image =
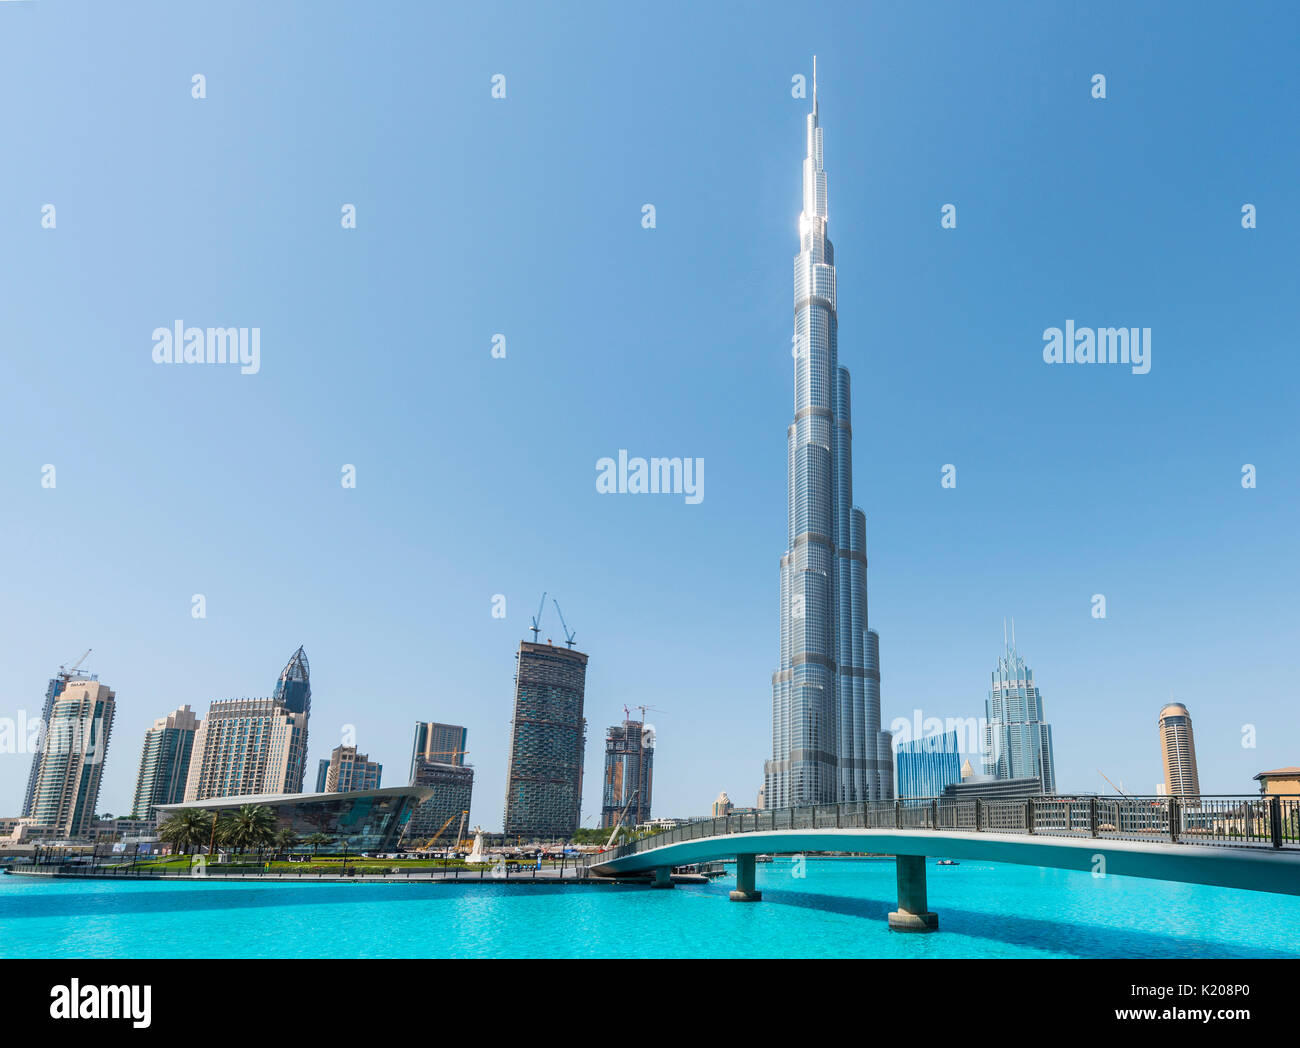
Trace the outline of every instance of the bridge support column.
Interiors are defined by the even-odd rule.
[[[653,877],[651,883],[651,888],[662,889],[670,889],[674,887],[671,877],[671,867],[656,867],[653,872]]]
[[[750,902],[760,901],[762,896],[755,886],[755,855],[740,855],[736,856],[737,876],[737,886],[735,890],[731,891],[729,897],[731,901]]]
[[[896,856],[898,909],[888,914],[888,923],[891,930],[906,931],[932,931],[938,928],[938,915],[928,911],[926,884],[925,858],[921,856],[900,856]]]

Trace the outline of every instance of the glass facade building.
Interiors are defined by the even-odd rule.
[[[946,788],[961,781],[960,755],[957,732],[953,731],[945,734],[937,734],[897,745],[895,756],[898,798],[927,798],[940,796]]]
[[[58,836],[69,838],[85,837],[91,832],[115,710],[115,693],[99,681],[87,679],[67,680],[53,705],[41,758],[30,816],[35,824],[53,829]]]
[[[616,825],[625,807],[629,810],[623,822],[634,826],[650,821],[653,784],[654,732],[640,721],[626,720],[621,724],[611,726],[606,733],[601,818],[600,826],[610,828]]]
[[[1043,794],[1055,794],[1056,788],[1051,729],[1044,721],[1041,693],[1035,684],[1032,671],[1017,651],[1013,634],[997,664],[986,704],[985,749],[984,761],[986,773],[999,780],[1035,777],[1041,782]]]
[[[45,736],[48,731],[55,701],[61,693],[68,680],[68,676],[60,675],[49,681],[42,709],[40,733],[33,756],[20,816],[25,818],[31,815],[33,802],[40,770],[41,756]]]
[[[166,717],[158,719],[146,734],[142,750],[131,817],[140,820],[153,819],[156,805],[178,802],[183,799],[195,737],[200,723],[188,705],[184,705]]]
[[[521,642],[518,654],[504,818],[504,835],[532,840],[571,837],[580,822],[586,723],[584,716],[586,653],[547,644]]]
[[[853,506],[850,373],[839,365],[836,273],[833,247],[827,235],[827,189],[814,62],[813,111],[807,116],[799,254],[794,258],[794,419],[788,430],[788,549],[780,563],[780,667],[772,677],[772,754],[764,769],[765,802],[770,809],[816,803],[882,801],[892,795],[893,771],[889,740],[881,734],[878,636],[868,628],[865,513]]]
[[[300,646],[286,665],[278,680],[273,693],[273,698],[284,703],[285,707],[291,712],[309,716],[311,692],[309,664],[303,647]]]
[[[265,805],[271,809],[277,820],[277,829],[291,828],[300,838],[322,832],[333,839],[332,848],[342,848],[345,844],[350,851],[394,851],[416,805],[427,798],[429,792],[413,785],[342,793],[310,794],[271,794],[222,797],[159,807],[160,816],[166,816],[184,808],[196,808],[207,811],[232,811],[245,804]]]

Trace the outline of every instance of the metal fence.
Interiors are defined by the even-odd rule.
[[[1219,796],[1100,797],[1096,796],[1039,796],[1021,799],[989,798],[960,799],[918,798],[877,804],[849,803],[805,806],[697,820],[583,858],[588,866],[598,866],[623,857],[693,839],[756,832],[827,829],[880,829],[1002,833],[1135,840],[1185,845],[1208,845],[1300,849],[1300,796]]]
[[[574,857],[563,865],[538,868],[528,864],[508,863],[486,864],[473,867],[348,867],[291,869],[215,862],[195,863],[190,866],[175,864],[169,866],[125,863],[120,865],[81,862],[59,857],[50,857],[37,862],[11,866],[13,873],[30,871],[59,876],[135,879],[201,880],[207,878],[226,880],[237,879],[300,882],[381,880],[386,881],[445,881],[544,882],[587,880],[591,868]]]

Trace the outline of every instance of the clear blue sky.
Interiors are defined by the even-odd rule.
[[[1300,157],[1294,6],[1075,5],[751,4],[542,5],[38,3],[0,5],[0,81],[6,161],[0,168],[0,593],[0,716],[37,715],[48,677],[83,651],[119,698],[100,811],[129,806],[143,731],[177,704],[268,693],[292,650],[304,643],[314,672],[309,776],[349,723],[392,785],[404,781],[415,719],[465,723],[477,775],[473,821],[500,826],[516,647],[544,589],[557,596],[589,662],[585,813],[598,811],[603,731],[628,703],[659,707],[655,814],[701,814],[721,789],[752,804],[770,744],[770,681],[778,656],[778,561],[786,545],[785,432],[791,416],[791,290],[806,102],[791,98],[791,78],[818,57],[844,362],[855,378],[855,496],[868,515],[870,619],[881,635],[884,716],[980,716],[1007,615],[1044,693],[1062,790],[1106,790],[1096,768],[1144,793],[1161,778],[1156,716],[1171,692],[1192,711],[1205,791],[1247,793],[1257,770],[1300,762],[1297,698],[1297,234]],[[1043,329],[1065,323],[1152,328],[1152,372],[1044,365]],[[175,323],[261,327],[261,371],[153,364],[151,331]],[[704,458],[706,499],[596,494],[595,462],[619,451]],[[0,755],[0,815],[17,811],[30,757]],[[340,228],[342,204],[357,205],[358,229]],[[1242,463],[1258,467],[1258,489],[1240,487]],[[1258,207],[1258,229],[1241,229],[1242,204]],[[945,203],[958,206],[958,228],[939,228]],[[958,466],[957,489],[940,488],[943,464]],[[1107,619],[1091,617],[1092,594],[1106,594]],[[657,229],[641,228],[642,204],[656,206]],[[357,466],[356,490],[340,486],[342,465]],[[194,593],[206,595],[207,619],[190,617]],[[1089,93],[1096,72],[1108,77],[1104,102]],[[44,204],[56,204],[57,228],[40,228]],[[489,354],[496,332],[507,335],[506,360]],[[507,619],[490,616],[495,593],[507,595]],[[191,98],[193,74],[206,76],[207,99]]]

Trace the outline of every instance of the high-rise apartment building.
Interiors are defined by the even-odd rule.
[[[416,723],[411,762],[411,781],[415,782],[415,773],[418,760],[457,765],[462,765],[467,751],[467,731],[465,727],[435,722],[420,722]]]
[[[711,813],[713,818],[722,818],[731,814],[734,809],[734,805],[724,789],[719,795],[712,804]]]
[[[898,745],[895,754],[895,765],[898,783],[898,798],[934,798],[940,796],[947,787],[961,781],[959,742],[956,731],[928,736]]]
[[[59,837],[75,838],[88,836],[93,822],[115,710],[115,692],[95,679],[76,678],[66,680],[52,706],[32,801],[30,817],[36,825],[52,828]]]
[[[1162,708],[1158,719],[1165,779],[1165,794],[1173,796],[1197,796],[1200,790],[1191,718],[1186,706],[1178,703],[1170,703]]]
[[[370,761],[368,755],[359,754],[356,745],[340,745],[332,751],[327,768],[323,792],[339,793],[380,788],[383,766],[379,763]]]
[[[302,793],[306,771],[310,690],[309,666],[304,651],[300,646],[282,672],[271,698],[248,698],[214,701],[196,733],[184,798],[186,802],[219,797],[259,794]]]
[[[54,704],[67,681],[61,674],[49,681],[41,712],[41,724],[32,761],[20,816],[25,818],[30,816],[40,769],[41,757],[45,736],[48,731]]]
[[[584,717],[585,677],[588,655],[575,650],[531,642],[519,643],[504,818],[505,836],[532,839],[569,837],[576,831],[580,820],[586,722]]]
[[[1004,633],[1004,650],[993,673],[986,706],[985,747],[984,761],[986,773],[999,780],[1035,777],[1039,779],[1044,794],[1054,794],[1056,790],[1051,728],[1044,720],[1041,692],[1035,684],[1032,671],[1017,651],[1013,629],[1009,643]]]
[[[617,824],[625,808],[627,812],[623,822],[637,826],[650,820],[653,783],[654,731],[642,722],[628,719],[606,730],[601,826],[611,828]]]
[[[146,734],[142,750],[132,811],[132,819],[145,820],[154,818],[156,805],[176,803],[183,800],[195,738],[200,722],[188,705],[183,705],[165,717],[157,719]]]
[[[878,638],[868,626],[865,514],[853,504],[852,480],[850,379],[848,369],[839,365],[836,275],[833,246],[827,235],[827,189],[814,60],[813,111],[807,116],[799,254],[794,259],[794,419],[788,430],[788,550],[780,561],[780,667],[772,677],[772,758],[765,763],[765,803],[772,808],[831,802],[880,801],[893,789],[889,742],[881,737]]]

